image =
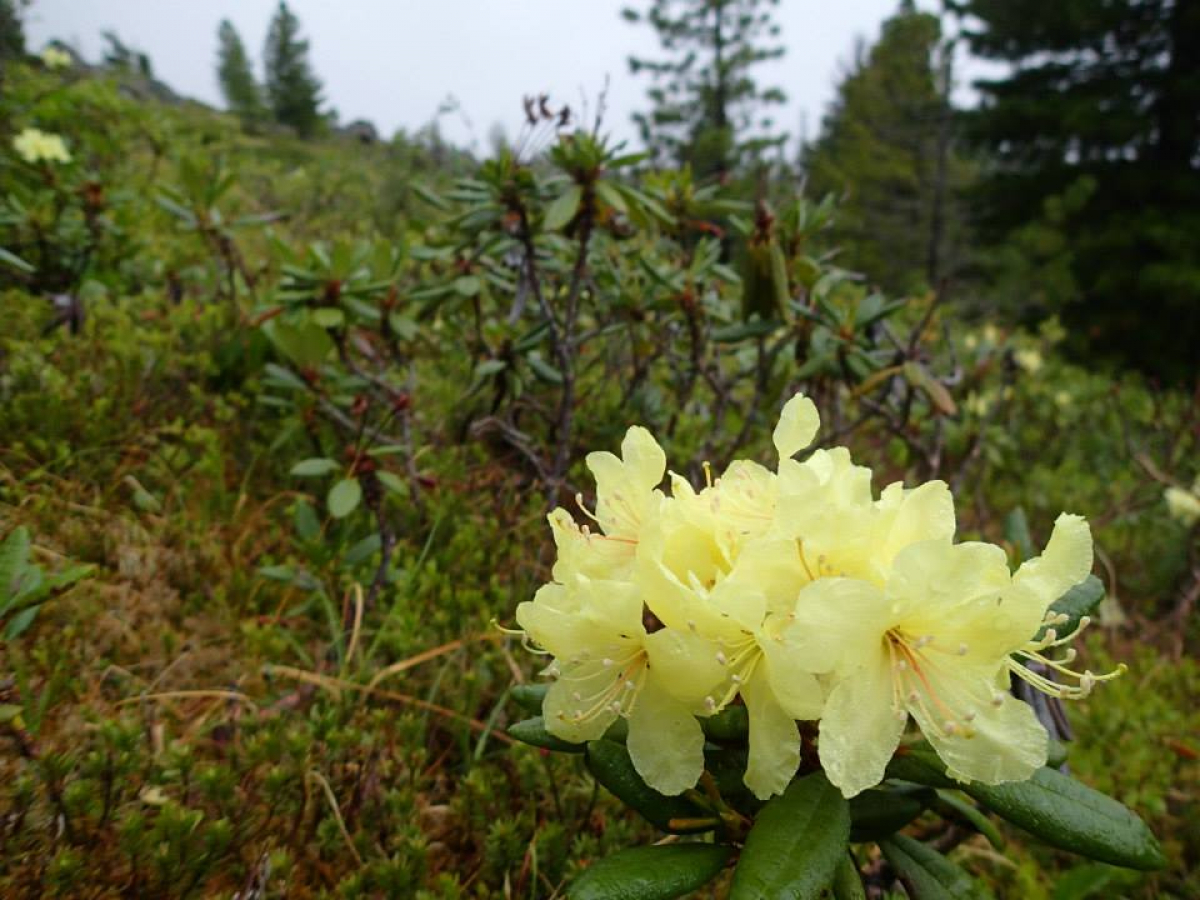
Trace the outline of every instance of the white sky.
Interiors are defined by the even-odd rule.
[[[371,119],[386,137],[400,127],[413,131],[430,121],[449,95],[457,99],[462,111],[442,117],[443,135],[457,143],[483,150],[492,124],[501,123],[511,136],[520,129],[522,96],[545,91],[578,110],[585,95],[594,114],[596,98],[609,76],[606,123],[619,137],[634,139],[630,113],[644,107],[647,79],[630,76],[625,58],[630,54],[657,56],[657,42],[649,26],[627,24],[618,14],[624,4],[644,8],[645,0],[291,0],[290,5],[310,42],[313,65],[343,123],[359,118]],[[27,40],[35,50],[54,37],[76,46],[91,61],[100,56],[102,30],[113,29],[126,43],[150,54],[157,76],[180,93],[220,105],[215,69],[217,23],[227,17],[235,24],[257,65],[276,0],[35,0],[26,13]],[[816,136],[822,112],[859,36],[875,40],[881,21],[898,7],[900,0],[784,0],[776,10],[787,52],[782,60],[762,66],[760,84],[780,84],[790,97],[786,108],[776,115],[778,127],[797,138],[803,120],[809,137]]]

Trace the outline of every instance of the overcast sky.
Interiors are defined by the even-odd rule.
[[[644,106],[645,81],[630,76],[625,58],[631,53],[655,55],[657,47],[652,29],[624,22],[618,12],[626,4],[645,7],[645,0],[290,0],[310,42],[313,64],[342,122],[366,117],[386,135],[401,127],[412,131],[429,122],[450,96],[456,99],[461,111],[442,115],[443,134],[461,144],[485,148],[489,129],[499,122],[513,135],[521,128],[521,96],[544,91],[578,109],[585,97],[591,110],[608,77],[606,122],[620,137],[634,138],[629,114]],[[157,75],[180,93],[219,105],[215,71],[218,22],[230,18],[259,66],[261,49],[276,0],[35,0],[26,15],[26,34],[33,49],[53,38],[64,39],[93,61],[101,52],[101,30],[114,29],[126,43],[149,53]],[[790,98],[777,120],[795,139],[803,125],[813,137],[839,74],[851,57],[856,37],[876,38],[881,21],[898,7],[899,0],[783,0],[777,14],[787,51],[783,60],[762,67],[761,82],[780,84]]]

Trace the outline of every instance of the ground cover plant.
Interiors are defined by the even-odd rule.
[[[1200,592],[1197,394],[1065,353],[1075,339],[1051,316],[1034,328],[957,300],[945,285],[887,296],[837,254],[838,199],[808,196],[789,178],[761,178],[762,189],[648,161],[549,96],[526,99],[521,136],[482,161],[450,151],[429,134],[381,142],[245,127],[241,117],[146,96],[129,70],[88,71],[67,53],[6,63],[0,109],[0,894],[17,897],[402,897],[813,896],[1186,897],[1199,893],[1196,599]],[[1000,642],[996,622],[938,620],[946,635],[879,615],[887,576],[909,561],[924,572],[978,552],[961,581],[986,578],[1028,601],[1024,619]],[[954,707],[963,678],[878,691],[913,713],[920,732],[885,714],[868,742],[851,726],[861,665],[928,660],[950,633],[993,694]],[[716,534],[708,560],[675,560],[691,543],[665,531],[652,601],[629,560],[586,556],[593,543],[644,526],[650,496],[669,497],[680,527]],[[792,510],[771,526],[792,556],[723,544],[723,519]],[[561,658],[608,638],[607,625],[661,649],[572,673]],[[959,736],[992,707],[1011,717],[986,755],[963,750]],[[552,615],[626,597],[625,618],[570,629]],[[748,588],[728,603],[716,594],[734,559],[760,554]],[[915,514],[883,552],[852,541],[906,509]],[[774,590],[849,593],[765,616]],[[559,656],[555,675],[587,679],[578,701],[526,647]],[[803,665],[768,678],[776,636]],[[1017,670],[1035,689],[1011,696],[996,675]],[[607,590],[562,600],[580,572]],[[753,504],[775,491],[791,499],[764,513]],[[678,681],[650,684],[646,660]],[[837,618],[846,602],[878,614]]]

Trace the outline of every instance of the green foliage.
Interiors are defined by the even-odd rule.
[[[263,55],[265,70],[264,89],[269,106],[276,122],[294,129],[300,137],[308,137],[316,133],[321,124],[321,85],[311,68],[308,56],[309,42],[300,38],[300,23],[285,2],[281,0],[269,28]]]
[[[1200,131],[1194,112],[1200,104],[1200,60],[1195,35],[1200,32],[1200,13],[1194,5],[1153,0],[1126,0],[1098,9],[1087,0],[1045,4],[1030,0],[963,0],[949,5],[964,17],[966,39],[974,55],[1011,65],[1011,74],[979,83],[987,101],[972,115],[975,135],[997,161],[989,170],[981,196],[992,241],[998,244],[1042,218],[1042,204],[1051,197],[1068,195],[1083,178],[1093,179],[1097,189],[1067,216],[1063,230],[1078,296],[1061,311],[1077,328],[1075,350],[1109,354],[1163,377],[1186,380],[1194,375],[1194,350],[1200,338],[1200,314],[1194,301],[1200,281],[1200,256],[1191,237],[1200,228],[1197,165]],[[1148,314],[1172,327],[1153,342],[1127,339]],[[1095,47],[1108,48],[1098,58]]]
[[[777,43],[779,28],[771,17],[776,0],[654,0],[645,14],[628,7],[622,13],[628,22],[645,22],[653,27],[667,56],[661,60],[629,58],[631,73],[649,73],[653,83],[647,92],[653,109],[634,116],[643,140],[660,164],[690,166],[700,180],[724,179],[745,166],[761,161],[768,150],[780,147],[786,137],[775,133],[769,109],[786,99],[780,88],[761,88],[753,77],[760,64],[783,56],[784,48]]]

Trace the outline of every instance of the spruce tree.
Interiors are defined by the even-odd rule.
[[[218,32],[219,47],[218,52],[218,81],[228,109],[247,122],[253,122],[265,113],[260,89],[254,77],[249,59],[239,34],[229,20],[222,20]]]
[[[959,245],[963,229],[955,198],[966,176],[966,164],[953,148],[956,125],[949,99],[950,49],[943,43],[938,17],[917,11],[910,0],[905,0],[896,14],[884,23],[879,41],[868,49],[859,44],[853,65],[840,84],[817,141],[804,150],[803,163],[810,193],[818,196],[829,192],[841,197],[834,232],[845,265],[861,271],[889,292],[896,293],[937,286],[955,267],[962,255]]]
[[[264,52],[266,95],[275,120],[294,129],[300,136],[309,136],[317,131],[322,121],[320,109],[320,83],[312,71],[308,58],[309,42],[300,38],[300,23],[284,1],[280,3],[269,29]]]
[[[987,237],[998,246],[1041,217],[1048,201],[1082,195],[1062,224],[1077,290],[1062,311],[1079,351],[1114,356],[1166,378],[1193,379],[1200,338],[1200,97],[1200,4],[1192,0],[963,0],[950,5],[963,16],[964,32],[974,55],[1009,65],[1009,74],[976,84],[983,97],[971,131],[994,157],[979,198]],[[1153,341],[1129,339],[1152,323],[1160,325]]]
[[[25,43],[21,10],[25,3],[21,0],[0,0],[0,61],[22,58],[25,53]]]
[[[760,63],[780,57],[785,50],[777,42],[780,30],[771,15],[780,0],[651,0],[649,10],[644,14],[628,8],[622,14],[630,22],[646,22],[654,28],[667,58],[656,60],[631,57],[629,63],[632,73],[648,73],[653,81],[648,93],[653,109],[634,116],[644,142],[660,164],[689,164],[698,177],[723,179],[743,165],[759,160],[767,149],[780,146],[786,137],[776,133],[769,109],[786,99],[779,88],[761,88],[753,76]]]

